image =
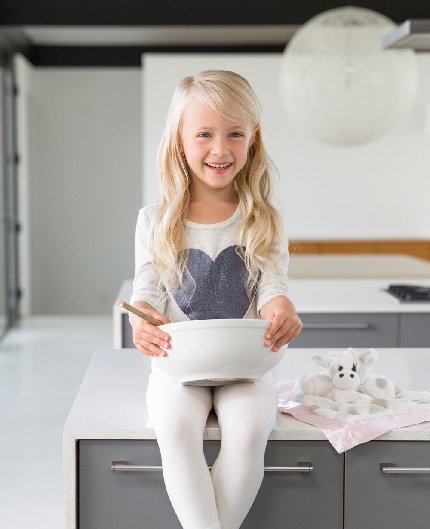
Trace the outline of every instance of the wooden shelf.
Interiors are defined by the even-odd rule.
[[[289,247],[291,254],[305,255],[306,254],[401,254],[408,255],[424,259],[430,261],[430,240],[312,240],[307,240],[303,241],[298,240],[290,241]]]

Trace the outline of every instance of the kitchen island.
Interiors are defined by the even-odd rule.
[[[371,511],[375,529],[399,529],[406,518],[409,529],[423,529],[422,520],[430,518],[430,507],[427,496],[430,474],[395,476],[384,476],[375,462],[422,468],[430,468],[430,422],[394,430],[381,436],[375,441],[358,446],[344,454],[338,454],[318,429],[284,414],[278,414],[276,425],[270,436],[265,461],[267,469],[261,490],[242,527],[246,529],[297,527],[301,529],[372,529],[366,518],[372,498],[378,497],[378,503]],[[64,461],[66,529],[109,529],[114,528],[181,529],[165,491],[161,471],[161,462],[154,432],[148,419],[145,401],[146,384],[150,370],[150,360],[135,349],[104,349],[95,352],[64,428]],[[390,377],[403,389],[429,390],[430,349],[389,349],[379,349],[379,358],[373,371]],[[306,372],[320,370],[310,358],[317,353],[325,354],[328,349],[286,349],[274,373],[277,381],[291,380]],[[221,434],[215,414],[210,412],[204,434],[204,449],[209,466],[213,462],[219,449]],[[274,466],[290,470],[273,471]]]

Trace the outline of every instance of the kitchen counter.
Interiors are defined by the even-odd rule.
[[[369,313],[430,313],[430,302],[404,302],[399,300],[385,291],[389,284],[395,284],[418,285],[430,288],[430,279],[404,279],[389,278],[385,279],[301,279],[289,279],[289,293],[299,313],[331,313],[335,312],[354,313],[364,312]]]
[[[66,525],[75,528],[77,473],[77,441],[87,439],[156,439],[155,433],[148,421],[145,399],[146,385],[150,369],[150,360],[135,349],[107,349],[96,351],[93,357],[65,425],[63,435]],[[428,383],[424,386],[430,366],[430,349],[378,349],[379,357],[374,371],[393,378],[399,386],[405,389],[429,390]],[[289,380],[309,371],[319,371],[318,366],[311,361],[311,357],[317,353],[323,355],[331,349],[287,349],[280,363],[274,370],[276,381]],[[326,440],[319,429],[297,420],[286,414],[278,414],[277,421],[269,440]],[[430,440],[430,423],[423,423],[419,425],[394,430],[379,437],[378,440],[393,440],[425,441]],[[219,440],[221,436],[215,413],[210,413],[204,433],[204,439]]]

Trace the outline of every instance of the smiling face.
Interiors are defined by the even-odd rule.
[[[249,148],[253,142],[257,128],[253,129],[248,125],[223,120],[216,112],[196,100],[192,100],[187,106],[183,115],[181,131],[181,144],[190,170],[193,187],[204,188],[208,190],[232,188],[234,178],[246,163]]]

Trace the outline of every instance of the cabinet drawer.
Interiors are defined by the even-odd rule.
[[[398,316],[394,314],[364,313],[351,313],[310,314],[299,314],[303,324],[303,328],[299,337],[291,343],[288,347],[397,347],[397,322]]]
[[[112,461],[121,461],[131,465],[152,465],[161,466],[161,458],[156,440],[79,440],[79,529],[137,529],[182,529],[172,507],[165,488],[161,470],[131,471],[111,471]],[[265,467],[301,467],[303,463],[311,463],[314,469],[309,472],[266,469],[263,483],[255,501],[243,524],[241,529],[260,529],[265,526],[274,529],[284,529],[289,526],[304,529],[341,529],[343,516],[343,456],[336,453],[328,442],[322,441],[269,441],[265,457]],[[212,465],[219,451],[220,441],[208,441],[204,442],[204,451],[208,465]]]
[[[142,529],[182,529],[165,490],[162,473],[158,471],[138,472],[120,472],[111,470],[112,461],[122,461],[132,464],[161,466],[161,459],[157,443],[153,440],[132,441],[128,440],[80,440],[79,445],[79,467],[78,516],[80,529],[134,529],[138,527]]]
[[[430,314],[426,313],[402,313],[400,319],[400,342],[399,347],[430,347]]]
[[[383,473],[380,464],[392,464],[396,467],[423,467],[430,468],[430,443],[423,441],[374,441],[357,447],[346,453],[345,500],[345,528],[350,529],[417,529],[422,529],[429,526],[430,514],[430,473]]]
[[[240,529],[261,529],[266,527],[272,529],[298,528],[303,529],[343,529],[343,476],[344,456],[338,454],[327,441],[269,441],[264,462],[266,466],[295,466],[299,463],[306,462],[311,463],[313,469],[310,473],[284,472],[266,472],[263,482],[255,501],[243,523]]]

